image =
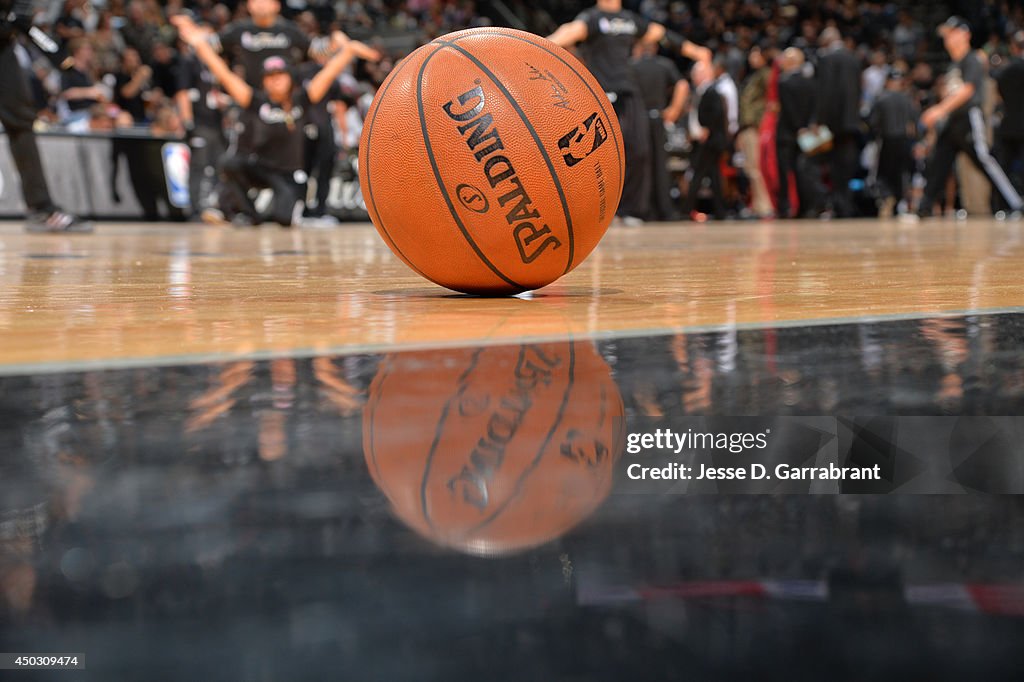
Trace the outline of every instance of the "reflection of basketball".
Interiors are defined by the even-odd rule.
[[[360,148],[360,182],[372,220],[391,249],[413,269],[438,284],[467,293],[506,294],[543,287],[577,266],[596,246],[615,214],[621,195],[625,156],[616,116],[602,89],[583,65],[566,51],[535,35],[509,29],[485,28],[452,33],[420,48],[398,65],[381,87],[367,117]]]
[[[622,401],[607,366],[588,342],[566,342],[514,346],[404,353],[386,358],[372,384],[364,416],[364,447],[369,471],[397,514],[407,524],[432,541],[476,554],[504,554],[538,545],[562,535],[594,511],[610,492],[614,463],[621,451]]]

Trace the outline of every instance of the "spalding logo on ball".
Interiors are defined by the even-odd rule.
[[[400,63],[383,83],[368,114],[360,147],[360,182],[371,219],[391,250],[415,271],[438,284],[462,292],[485,295],[513,294],[543,287],[575,268],[593,251],[611,223],[621,199],[625,154],[616,114],[597,80],[578,60],[563,49],[536,35],[510,29],[484,28],[451,33],[420,48]]]
[[[589,342],[567,342],[404,353],[385,358],[372,384],[364,414],[364,451],[369,471],[398,517],[406,524],[434,543],[479,555],[503,555],[541,545],[569,531],[596,510],[611,490],[614,465],[622,451],[622,400],[607,365]]]

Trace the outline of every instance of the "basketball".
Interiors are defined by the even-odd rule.
[[[503,555],[541,545],[565,533],[595,511],[609,493],[613,477],[613,465],[621,451],[622,401],[609,369],[589,342],[566,342],[405,353],[385,357],[371,386],[364,414],[364,453],[371,476],[389,501],[396,516],[431,542],[477,555]]]
[[[604,91],[586,68],[565,50],[536,35],[511,29],[481,28],[451,33],[417,49],[398,65],[382,85],[368,113],[360,146],[360,184],[371,220],[391,250],[412,269],[433,282],[457,291],[481,295],[509,295],[546,286],[579,265],[596,247],[616,213],[622,192],[625,156],[617,117]]]

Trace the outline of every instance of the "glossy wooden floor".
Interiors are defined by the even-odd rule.
[[[551,287],[517,298],[491,300],[454,295],[419,278],[392,256],[371,226],[347,226],[327,231],[289,231],[273,228],[237,231],[182,225],[103,224],[93,236],[42,236],[22,234],[19,223],[0,224],[0,374],[83,368],[181,363],[233,358],[338,353],[588,335],[638,335],[728,327],[796,325],[818,322],[1024,310],[1024,224],[981,221],[908,224],[865,221],[847,222],[680,224],[611,229],[597,252],[581,267]]]

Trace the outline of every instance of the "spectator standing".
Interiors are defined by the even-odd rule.
[[[818,61],[816,76],[818,91],[815,124],[828,127],[833,136],[832,150],[822,157],[829,170],[831,187],[828,201],[836,217],[847,218],[856,215],[850,181],[855,177],[859,162],[857,138],[860,129],[861,75],[860,61],[854,53],[846,47],[838,29],[830,26],[821,33],[821,43],[823,48]]]
[[[781,218],[791,218],[790,189],[791,176],[795,180],[802,214],[819,215],[822,211],[822,200],[817,173],[817,168],[803,152],[798,143],[800,133],[811,124],[817,104],[817,86],[814,80],[805,73],[805,59],[803,51],[797,48],[789,48],[782,54],[781,63],[783,72],[779,80],[779,114],[776,136],[776,152],[778,168],[778,213]]]
[[[190,172],[190,194],[194,213],[199,217],[204,210],[216,207],[217,166],[227,150],[227,141],[224,131],[223,120],[224,114],[230,104],[230,99],[222,91],[207,67],[193,54],[183,54],[181,60],[175,102],[185,128],[191,151]]]
[[[739,132],[739,92],[735,81],[727,69],[725,59],[717,58],[713,64],[714,87],[722,97],[726,109],[727,133],[730,140]]]
[[[729,146],[728,122],[726,104],[715,84],[715,74],[712,66],[705,62],[699,62],[693,66],[691,77],[694,90],[694,101],[691,106],[689,125],[690,136],[697,146],[692,156],[692,173],[687,204],[691,215],[695,220],[702,221],[707,218],[697,211],[698,194],[705,180],[709,181],[712,197],[712,211],[715,219],[724,219],[725,215],[721,162],[722,156]]]
[[[883,93],[878,97],[870,114],[871,129],[880,143],[877,174],[880,195],[882,199],[879,212],[880,219],[892,217],[898,204],[906,198],[906,179],[913,169],[913,145],[916,131],[917,107],[906,91],[906,77],[902,72],[892,71]]]
[[[674,62],[658,55],[656,44],[638,43],[634,52],[633,68],[650,122],[651,170],[651,186],[650,211],[647,216],[653,220],[670,221],[679,219],[671,194],[671,185],[666,148],[666,124],[675,124],[682,116],[689,90],[689,84],[682,76]]]
[[[760,128],[766,112],[768,83],[771,76],[771,69],[760,47],[753,47],[748,56],[749,72],[740,95],[739,117],[740,129],[737,138],[737,146],[743,161],[743,170],[749,180],[751,191],[751,209],[755,217],[766,218],[773,216],[774,210],[764,177],[760,168],[761,155],[760,148]]]
[[[315,203],[306,207],[303,217],[321,219],[328,225],[331,221],[325,212],[330,189],[330,181],[333,174],[339,151],[335,138],[331,115],[328,109],[329,104],[342,98],[342,89],[336,78],[331,84],[322,100],[311,107],[310,112],[305,156],[306,160],[305,171],[315,185]],[[300,75],[304,85],[307,87],[321,67],[312,62],[300,68]]]

